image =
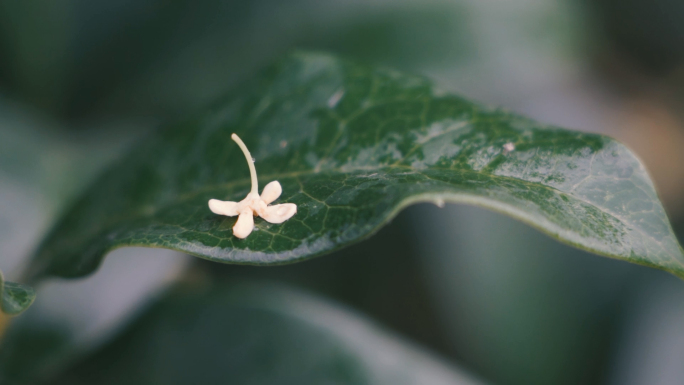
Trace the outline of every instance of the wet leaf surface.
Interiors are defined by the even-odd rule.
[[[218,262],[262,265],[287,263],[321,255],[370,236],[406,206],[416,202],[460,202],[486,207],[515,217],[564,242],[598,254],[659,268],[684,277],[684,257],[654,188],[642,164],[626,147],[608,137],[545,126],[503,110],[485,107],[440,91],[425,79],[386,69],[360,65],[325,54],[298,53],[288,56],[207,109],[178,124],[161,127],[104,174],[61,219],[37,253],[32,265],[32,275],[82,276],[95,270],[108,250],[125,246],[166,247]],[[260,187],[273,180],[279,180],[284,192],[276,203],[295,202],[299,212],[284,224],[271,224],[256,217],[256,231],[243,241],[233,236],[231,229],[236,219],[212,214],[206,205],[210,198],[239,201],[251,190],[247,164],[239,148],[229,139],[232,132],[240,135],[255,158]]]

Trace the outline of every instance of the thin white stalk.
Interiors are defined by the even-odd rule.
[[[244,154],[248,164],[250,172],[251,180],[251,190],[250,194],[258,194],[258,182],[255,168],[252,156],[246,146],[240,138],[234,133],[233,133],[231,137],[239,146]]]

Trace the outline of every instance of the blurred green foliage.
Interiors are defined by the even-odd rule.
[[[197,110],[271,60],[292,48],[324,49],[373,63],[428,75],[447,89],[508,106],[551,87],[554,81],[574,83],[567,74],[577,67],[593,67],[595,58],[617,53],[621,64],[635,64],[661,77],[681,68],[681,2],[676,0],[640,1],[418,1],[379,2],[351,1],[157,1],[153,0],[106,2],[67,0],[27,2],[0,0],[0,165],[0,248],[0,268],[10,275],[35,245],[56,213],[107,163],[134,139],[159,123]],[[502,384],[618,383],[614,372],[621,370],[634,385],[655,351],[668,351],[657,336],[658,328],[647,324],[642,338],[660,343],[659,348],[625,351],[630,313],[642,311],[633,298],[649,295],[652,284],[675,278],[589,255],[559,244],[505,217],[468,208],[436,208],[413,207],[372,239],[330,256],[296,265],[266,269],[199,263],[184,277],[253,278],[284,282],[323,294],[367,314],[385,326],[457,362],[484,379]],[[0,372],[20,384],[49,378],[92,350],[63,353],[75,349],[73,331],[42,310],[38,303],[10,327],[0,348]],[[111,354],[118,327],[102,338],[111,342],[97,357]],[[656,366],[643,383],[654,383],[668,368]],[[621,368],[619,358],[630,353],[637,363]],[[617,83],[615,67],[608,67],[608,79]],[[78,377],[83,366],[75,366],[69,374]],[[105,298],[110,294],[93,290],[92,295]],[[592,74],[592,82],[601,84],[600,74]],[[677,308],[676,299],[665,307]]]
[[[347,384],[472,384],[476,382],[450,368],[440,361],[405,343],[345,309],[295,291],[258,281],[247,285],[221,285],[207,286],[206,280],[203,284],[177,287],[144,313],[122,336],[97,354],[85,360],[53,383],[62,384],[144,384],[160,382],[166,384],[223,384],[227,382],[245,384],[317,384],[324,383]]]

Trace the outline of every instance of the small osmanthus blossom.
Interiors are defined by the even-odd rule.
[[[240,147],[246,158],[249,167],[251,178],[251,191],[241,202],[223,201],[214,199],[210,199],[208,203],[210,210],[216,214],[228,216],[234,216],[238,215],[238,219],[233,228],[233,234],[237,237],[243,239],[247,237],[254,229],[254,216],[259,216],[271,223],[278,224],[290,219],[297,211],[297,205],[292,203],[287,203],[269,206],[269,204],[276,200],[282,193],[282,187],[278,181],[272,181],[265,186],[260,197],[258,193],[258,184],[254,161],[248,149],[239,137],[233,133],[231,137]]]

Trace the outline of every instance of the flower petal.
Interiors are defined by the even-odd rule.
[[[234,216],[238,215],[237,208],[239,202],[226,201],[222,201],[214,199],[210,199],[208,203],[210,209],[213,213],[221,215],[230,216]]]
[[[254,219],[252,211],[249,209],[245,209],[239,216],[237,221],[233,228],[233,232],[236,237],[243,239],[247,237],[252,231],[254,227]]]
[[[265,186],[263,190],[261,195],[261,199],[267,204],[269,204],[276,200],[280,196],[282,192],[282,187],[278,181],[272,181]]]
[[[268,206],[264,212],[260,216],[265,220],[269,222],[274,224],[278,224],[283,222],[289,219],[297,212],[297,208],[296,204],[290,203],[285,203],[276,205]]]

